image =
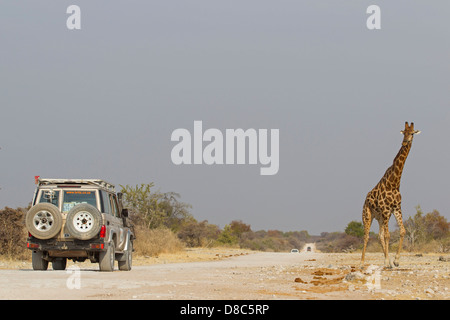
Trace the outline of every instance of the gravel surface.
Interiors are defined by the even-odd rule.
[[[183,256],[187,261],[204,260],[195,262],[171,262],[180,260],[159,257],[162,261],[146,264],[146,259],[138,259],[130,272],[99,272],[97,263],[69,264],[67,271],[32,271],[30,262],[21,262],[12,266],[5,262],[0,262],[0,299],[186,299],[190,300],[225,299],[438,299],[450,299],[450,256],[434,254],[415,255],[406,253],[402,255],[399,267],[390,269],[382,267],[384,259],[382,253],[367,253],[366,264],[361,270],[359,266],[360,253],[329,254],[316,252],[284,253],[267,253],[232,250],[228,252],[204,252],[202,257],[195,251],[188,252]]]

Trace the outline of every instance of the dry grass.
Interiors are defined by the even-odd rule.
[[[137,254],[133,256],[133,265],[137,266],[142,265],[162,264],[173,263],[202,262],[205,261],[215,261],[243,255],[247,255],[256,252],[251,250],[241,249],[236,249],[224,247],[215,247],[211,248],[201,247],[195,248],[186,248],[175,253],[162,253],[156,256],[143,256]]]
[[[136,236],[136,240],[134,242],[134,248],[137,255],[148,256],[157,256],[162,253],[176,253],[182,251],[185,247],[183,243],[173,232],[166,228],[150,229],[143,227],[135,227]]]

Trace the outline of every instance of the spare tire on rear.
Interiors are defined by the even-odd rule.
[[[82,203],[75,206],[68,212],[66,219],[66,225],[67,230],[71,235],[77,239],[82,240],[87,240],[91,239],[97,235],[100,231],[102,223],[102,218],[101,214],[98,209],[91,205],[86,203]]]
[[[62,225],[63,220],[62,215],[58,208],[54,205],[50,203],[40,203],[30,208],[25,217],[25,222],[27,230],[29,231],[31,235],[39,239],[44,239],[42,240],[50,239],[54,237],[60,232]]]

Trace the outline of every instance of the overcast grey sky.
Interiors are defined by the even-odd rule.
[[[0,207],[26,206],[33,195],[35,174],[44,177],[101,178],[117,185],[154,182],[162,191],[176,191],[182,195],[182,200],[193,205],[192,213],[197,220],[207,220],[222,227],[233,220],[239,219],[251,225],[252,229],[307,230],[312,234],[328,231],[342,231],[351,219],[360,221],[364,199],[391,164],[401,145],[404,121],[413,121],[422,134],[415,137],[402,177],[403,213],[405,217],[413,215],[417,204],[426,212],[436,209],[449,220],[449,170],[450,157],[448,130],[450,119],[450,42],[449,1],[278,0],[212,1],[208,0],[138,1],[23,1],[0,1],[0,188]],[[170,140],[173,129],[184,128],[193,131],[194,120],[203,120],[203,129],[280,129],[280,169],[274,177],[259,175],[260,165],[174,165],[169,155],[175,143]],[[372,3],[381,7],[381,30],[368,30],[366,9]],[[66,8],[75,3],[81,8],[81,30],[68,30]]]

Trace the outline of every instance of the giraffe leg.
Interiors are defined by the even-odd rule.
[[[379,236],[380,242],[382,246],[385,258],[385,262],[384,263],[385,267],[391,268],[392,266],[390,265],[389,256],[389,239],[390,237],[388,229],[388,221],[390,220],[385,219],[384,218],[382,222],[379,221]]]
[[[382,249],[385,256],[386,257],[385,245],[384,232],[384,227],[383,223],[379,222],[379,240],[382,246]]]
[[[398,227],[399,227],[400,235],[399,244],[397,252],[395,256],[394,264],[395,266],[399,266],[400,253],[402,248],[402,245],[403,241],[406,231],[403,224],[401,209],[399,209],[393,213],[397,221]]]
[[[369,235],[372,221],[373,219],[369,206],[366,203],[363,208],[363,217],[362,217],[364,228],[364,243],[361,260],[360,265],[362,267],[364,263],[365,257],[365,253],[367,245],[369,239]]]
[[[390,239],[389,224],[388,220],[385,225],[385,232],[384,236],[385,238],[385,246],[386,250],[385,257],[385,266],[392,267],[392,263],[390,262],[389,255],[389,247]]]

